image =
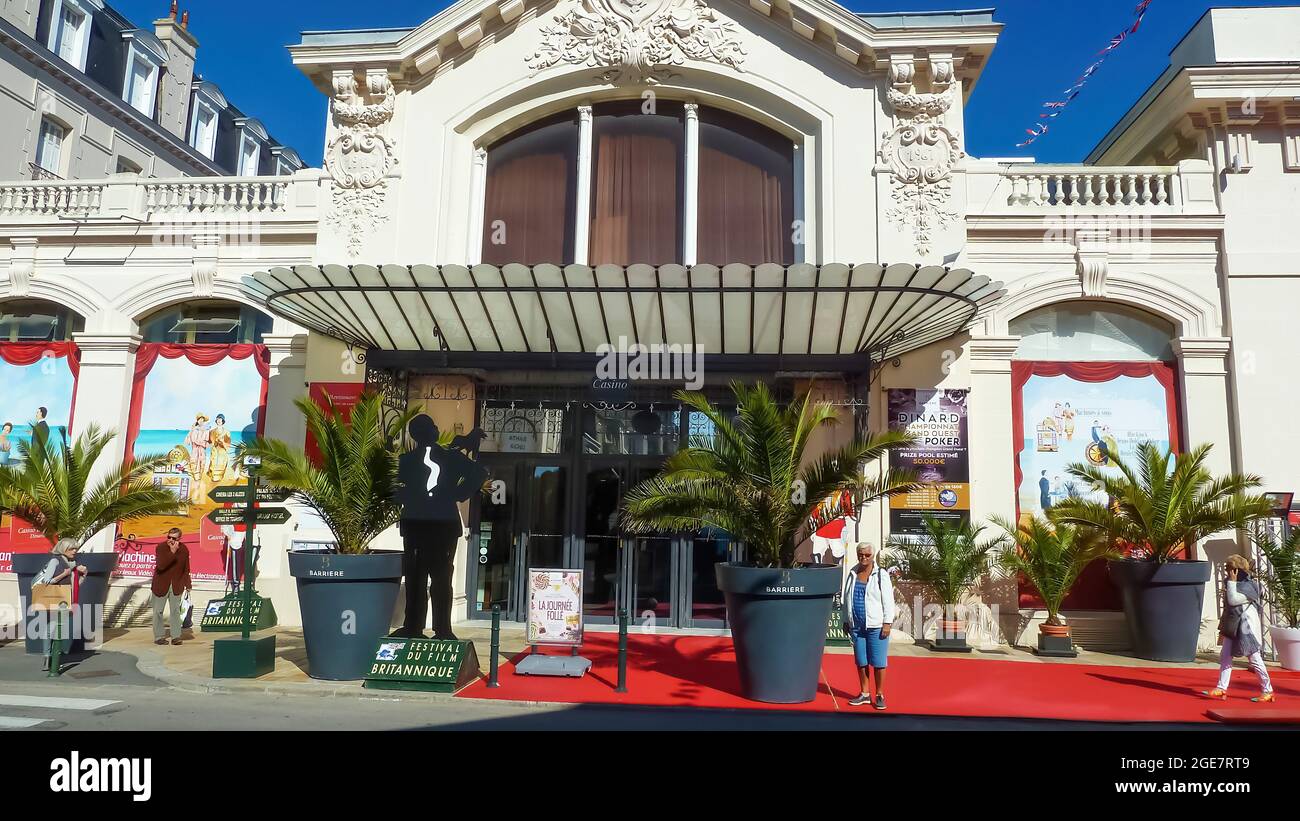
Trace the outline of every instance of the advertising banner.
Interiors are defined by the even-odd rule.
[[[58,442],[71,425],[78,365],[77,353],[71,342],[57,343],[0,343],[0,465],[18,465],[21,459],[20,443],[31,445],[33,435],[53,435]],[[9,516],[0,516],[0,573],[12,572],[12,557],[15,552],[47,552],[51,546],[30,524]]]
[[[1045,512],[1072,494],[1104,502],[1105,496],[1075,480],[1066,469],[1077,462],[1116,471],[1114,458],[1130,459],[1141,441],[1149,441],[1161,448],[1178,449],[1176,378],[1174,365],[1157,362],[1065,362],[1019,361],[1012,363],[1012,423],[1015,440],[1016,501],[1019,516]],[[1098,560],[1082,572],[1064,606],[1073,610],[1119,610],[1122,604],[1117,589],[1112,585],[1104,562]],[[1043,601],[1025,579],[1021,579],[1019,601],[1021,608],[1040,608]]]
[[[247,485],[247,477],[234,455],[238,446],[262,431],[269,366],[263,345],[189,345],[145,344],[138,353],[127,448],[128,454],[140,458],[164,454],[168,461],[153,474],[153,483],[174,493],[183,505],[180,515],[148,518],[119,525],[114,545],[119,555],[116,577],[151,577],[157,549],[170,529],[179,528],[190,553],[191,577],[195,580],[231,581],[232,554],[243,546],[242,525],[218,525],[207,517],[214,509],[228,505],[210,500],[209,493],[214,487]]]
[[[924,534],[923,520],[925,516],[964,522],[970,517],[970,486],[968,444],[967,389],[889,389],[888,394],[889,429],[910,432],[917,439],[915,446],[891,452],[891,467],[916,471],[924,484],[919,490],[890,498],[890,531],[894,534]]]
[[[1171,433],[1167,389],[1155,375],[1117,375],[1104,381],[1085,381],[1067,373],[1053,375],[1031,374],[1021,387],[1017,502],[1021,514],[1045,512],[1071,495],[1105,502],[1105,496],[1071,477],[1066,469],[1072,464],[1088,464],[1116,472],[1115,457],[1130,461],[1140,443],[1150,441],[1162,450],[1170,447]]]
[[[578,646],[582,644],[583,634],[582,589],[582,571],[575,569],[549,569],[529,568],[528,573],[529,597],[528,620],[528,645],[555,645]]]

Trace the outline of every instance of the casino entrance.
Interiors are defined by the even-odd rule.
[[[490,471],[492,492],[479,497],[471,512],[467,584],[470,618],[488,617],[496,604],[508,621],[521,619],[528,599],[523,580],[528,567],[576,567],[584,569],[584,614],[591,623],[615,623],[619,608],[626,608],[634,624],[668,627],[724,628],[725,610],[712,568],[716,562],[742,559],[743,549],[721,533],[630,535],[619,529],[618,517],[625,495],[636,484],[657,474],[665,458],[686,446],[691,436],[708,436],[707,420],[672,399],[672,387],[659,389],[641,389],[640,400],[614,403],[577,398],[565,401],[490,399],[479,402],[479,423],[487,435],[480,458]],[[489,388],[488,394],[517,396],[545,392]]]

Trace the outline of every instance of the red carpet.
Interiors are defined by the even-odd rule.
[[[1285,720],[1300,703],[1300,673],[1278,672],[1272,678],[1280,701],[1271,705],[1253,705],[1248,699],[1257,692],[1254,676],[1242,668],[1234,673],[1233,690],[1228,702],[1204,700],[1197,693],[1214,685],[1213,669],[1147,668],[994,660],[936,655],[891,658],[886,688],[890,712],[921,715],[1031,718],[1121,722],[1210,722],[1209,710],[1240,706]],[[845,703],[858,692],[852,655],[824,655],[823,681],[815,701],[798,705],[768,705],[746,700],[741,695],[731,640],[726,638],[667,635],[634,635],[629,637],[628,693],[617,694],[617,635],[589,633],[581,654],[593,662],[592,670],[582,679],[517,676],[511,663],[501,666],[499,688],[489,690],[484,679],[462,690],[461,697],[545,702],[821,711],[856,710]]]

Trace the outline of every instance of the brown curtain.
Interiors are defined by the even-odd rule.
[[[681,105],[660,101],[655,115],[642,113],[640,101],[596,106],[593,123],[593,172],[589,256],[590,264],[674,263],[681,260],[682,185],[684,137]]]
[[[488,152],[483,233],[482,259],[484,263],[501,265],[513,262],[528,264],[549,263],[566,264],[573,261],[573,249],[577,152],[577,125],[572,112],[558,118],[544,121],[515,134],[492,147]]]
[[[794,178],[793,144],[789,139],[740,116],[714,109],[702,108],[700,114],[699,200],[697,255],[699,262],[720,265],[731,263],[758,264],[768,262],[793,264]]]

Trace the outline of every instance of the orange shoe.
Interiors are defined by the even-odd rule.
[[[1202,696],[1213,699],[1226,700],[1227,698],[1227,693],[1224,689],[1215,688],[1207,691],[1201,691]]]
[[[1255,703],[1270,703],[1275,702],[1275,693],[1271,691],[1269,692],[1263,693],[1259,696],[1252,698],[1251,701]]]

